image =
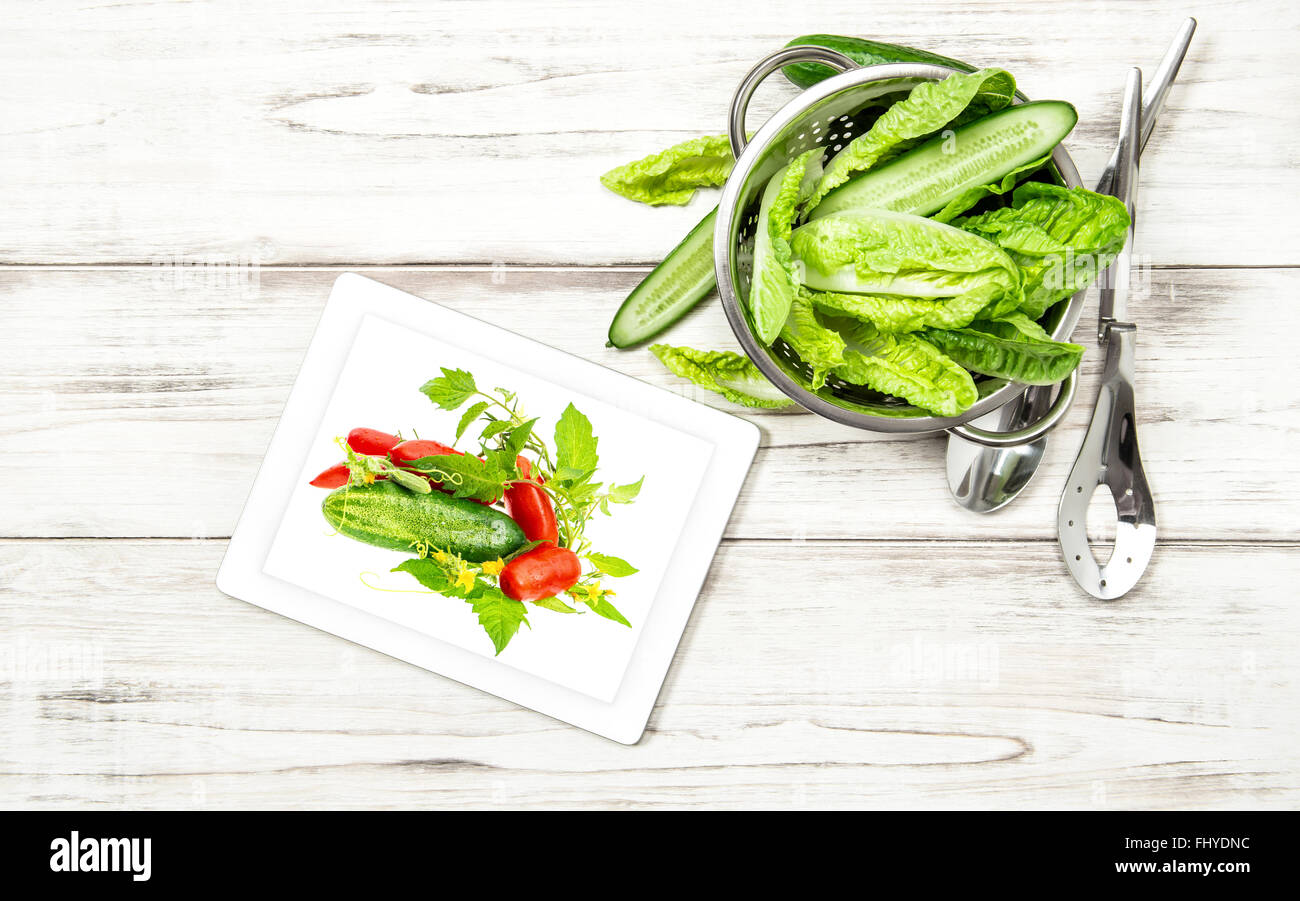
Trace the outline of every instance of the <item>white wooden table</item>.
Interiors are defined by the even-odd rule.
[[[0,530],[0,806],[487,806],[1272,807],[1298,804],[1300,512],[1296,334],[1300,334],[1296,71],[1289,53],[1300,16],[1287,0],[1182,4],[1164,2],[857,4],[669,3],[662,10],[577,2],[208,4],[6,3],[0,41],[0,397],[7,466]],[[606,168],[692,135],[721,132],[731,88],[755,60],[800,32],[865,33],[1011,69],[1028,95],[1072,100],[1082,117],[1068,144],[1088,180],[1111,150],[1126,66],[1153,66],[1186,13],[1201,27],[1143,164],[1139,248],[1151,277],[1135,310],[1141,326],[1138,383],[1143,454],[1159,504],[1161,542],[1143,584],[1119,603],[1092,602],[1067,578],[1054,537],[1054,507],[1088,419],[1102,354],[1088,353],[1078,404],[1050,446],[1039,477],[1011,509],[983,519],[956,508],[944,488],[942,439],[885,440],[797,413],[755,414],[764,442],[642,743],[625,748],[221,595],[212,578],[333,278],[352,269],[693,397],[646,352],[604,349],[604,328],[623,295],[703,211],[643,208],[603,191],[596,178]],[[709,304],[670,333],[672,343],[733,348],[721,311]],[[754,114],[769,112],[795,92],[775,81],[763,89]]]

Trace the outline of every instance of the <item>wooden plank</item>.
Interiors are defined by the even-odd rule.
[[[834,806],[839,807],[1288,807],[1296,804],[1299,670],[1292,644],[1300,616],[1292,600],[1300,566],[1296,547],[1165,544],[1138,590],[1118,603],[1097,603],[1075,591],[1050,544],[1039,542],[803,542],[727,542],[718,556],[643,742],[626,748],[226,597],[211,586],[224,541],[0,541],[0,807],[127,805],[138,807]]]
[[[1080,124],[1068,143],[1086,177],[1095,177],[1113,145],[1123,74],[1133,64],[1152,70],[1183,15],[1160,1],[975,6],[954,0],[927,5],[924,18],[907,5],[862,12],[837,0],[765,5],[739,1],[662,4],[649,22],[619,3],[473,3],[369,4],[359,1],[259,6],[254,25],[245,14],[209,4],[127,4],[79,0],[9,9],[0,42],[0,80],[16,88],[4,106],[0,164],[0,262],[148,262],[200,255],[280,262],[645,262],[660,259],[708,207],[654,211],[610,195],[596,181],[605,169],[693,135],[721,132],[733,87],[754,62],[798,33],[862,33],[1014,70],[1029,96],[1067,98],[1080,109]],[[1300,14],[1287,0],[1199,8],[1201,28],[1142,167],[1141,250],[1162,264],[1300,264],[1293,200],[1300,192],[1300,173],[1277,148],[1290,146],[1298,121],[1286,98],[1300,90],[1290,51]],[[754,122],[797,93],[778,78],[759,93]]]
[[[113,267],[100,270],[1,269],[0,280],[0,418],[13,464],[30,467],[31,477],[11,480],[8,495],[0,536],[225,536],[231,531],[337,270],[260,269],[250,283],[202,272]],[[1300,519],[1300,465],[1294,453],[1300,412],[1278,385],[1294,384],[1300,372],[1290,337],[1300,329],[1298,270],[1161,270],[1154,270],[1134,308],[1141,323],[1138,380],[1142,451],[1159,504],[1162,538],[1290,540]],[[1085,359],[1079,401],[1050,447],[1038,478],[1015,504],[995,516],[979,517],[956,508],[945,489],[942,439],[890,440],[795,412],[743,413],[763,428],[763,444],[728,532],[734,538],[1054,538],[1055,505],[1090,415],[1102,355],[1094,345]],[[644,270],[468,269],[369,269],[388,283],[733,412],[738,408],[671,375],[645,350],[619,351],[602,347],[607,319]],[[673,343],[722,348],[737,346],[715,302],[696,311],[665,337]]]

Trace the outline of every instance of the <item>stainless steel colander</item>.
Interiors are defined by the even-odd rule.
[[[754,336],[747,311],[755,226],[762,193],[769,179],[796,156],[818,145],[825,148],[828,160],[857,136],[882,108],[899,99],[923,80],[941,80],[957,70],[929,64],[895,64],[861,67],[839,52],[813,46],[795,46],[778,51],[758,63],[739,85],[731,103],[728,135],[738,161],[722,191],[714,238],[715,266],[719,291],[728,321],[747,355],[778,388],[805,409],[842,424],[868,430],[897,433],[931,433],[947,430],[984,446],[1005,447],[1033,441],[1054,427],[1068,410],[1075,391],[1075,374],[1066,377],[1054,404],[1040,421],[1014,432],[990,432],[967,423],[1015,399],[1026,386],[988,378],[978,382],[981,398],[957,418],[923,415],[902,402],[866,388],[832,380],[825,389],[813,394],[799,382],[808,373],[792,351],[779,340],[769,348]],[[745,119],[749,100],[760,82],[777,69],[795,62],[819,62],[840,72],[810,88],[783,106],[746,142]],[[1056,340],[1067,340],[1081,315],[1085,292],[1052,309],[1043,324]],[[1071,188],[1081,184],[1079,173],[1063,147],[1055,148],[1048,174]]]

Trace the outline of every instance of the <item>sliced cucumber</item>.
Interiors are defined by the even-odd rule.
[[[610,326],[608,345],[625,349],[655,336],[673,324],[709,293],[716,285],[712,242],[717,209],[715,207],[626,298]]]
[[[969,189],[993,183],[1027,163],[1049,154],[1077,122],[1077,114],[1072,105],[1061,101],[1037,101],[1006,108],[944,134],[874,170],[861,175],[830,192],[810,214],[811,220],[848,209],[877,208],[924,216],[936,212]]]

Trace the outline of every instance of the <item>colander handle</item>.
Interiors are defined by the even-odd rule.
[[[995,432],[968,425],[955,426],[946,431],[976,444],[991,448],[1007,448],[1030,443],[1044,436],[1062,420],[1072,404],[1076,388],[1076,372],[1071,372],[1061,383],[1061,389],[1056,400],[1046,414],[1036,422],[1019,430],[1007,432]]]
[[[769,75],[777,69],[793,63],[806,62],[820,63],[841,72],[858,67],[857,63],[848,56],[828,48],[811,45],[796,45],[774,52],[754,66],[741,82],[732,98],[728,123],[730,144],[736,158],[740,157],[747,144],[745,124],[749,102],[758,85]]]

